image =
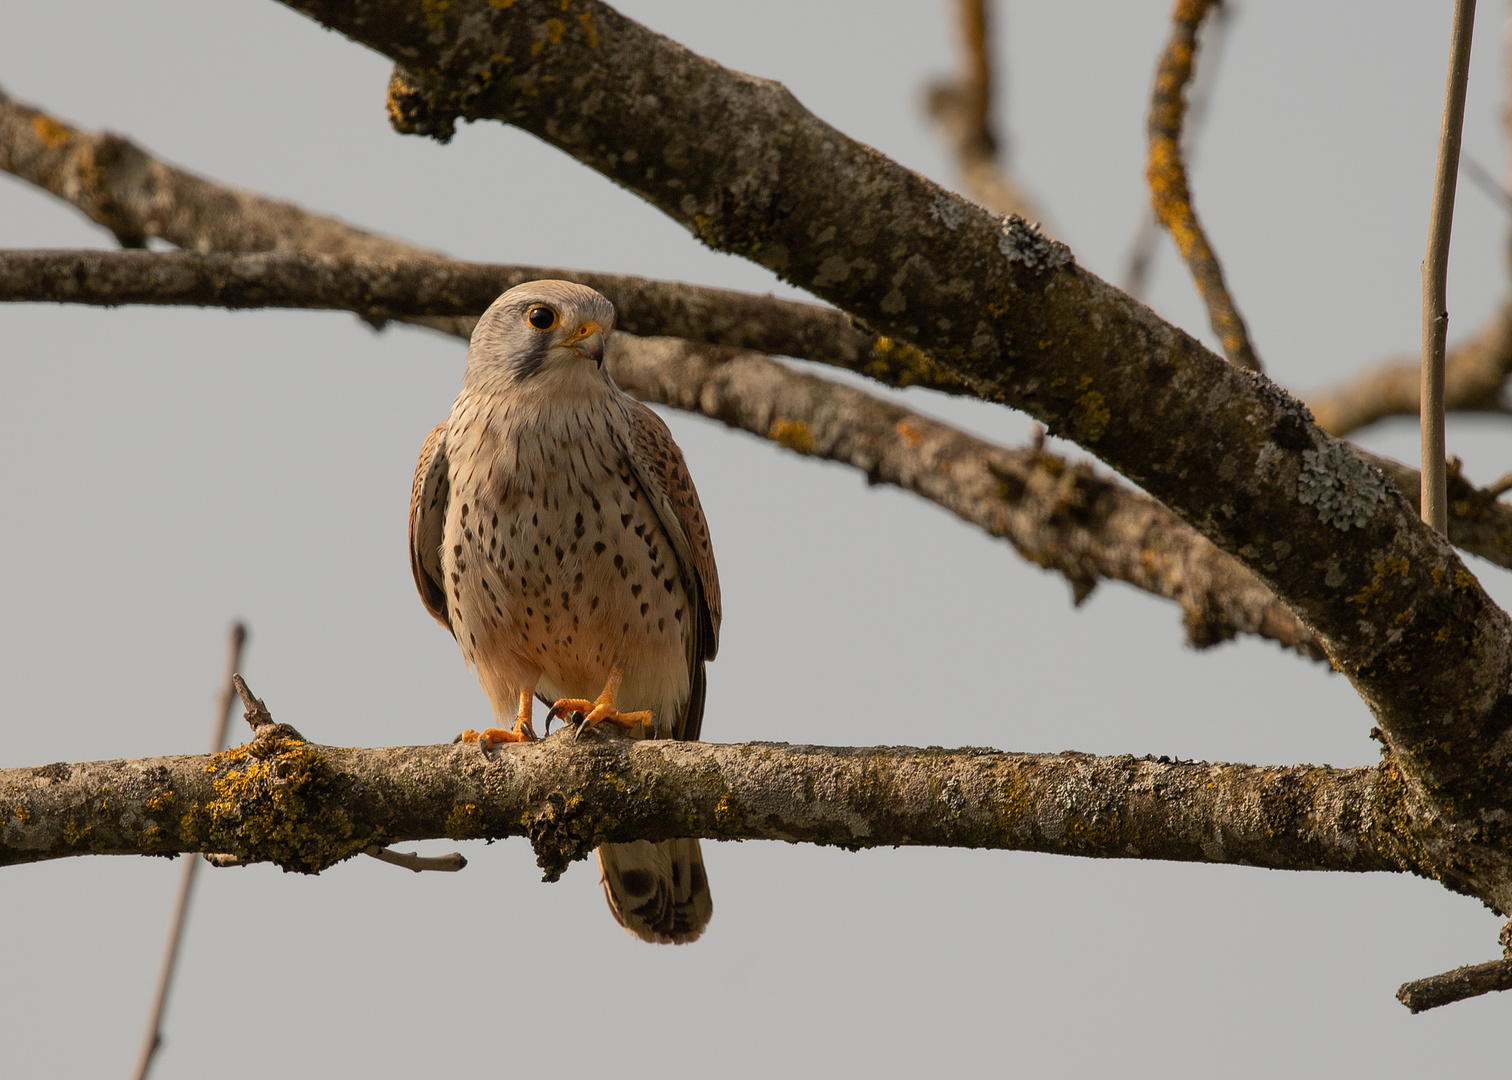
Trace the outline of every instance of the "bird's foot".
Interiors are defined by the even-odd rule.
[[[576,737],[580,737],[583,731],[606,722],[623,728],[627,734],[638,737],[649,737],[654,729],[654,713],[649,710],[644,710],[622,713],[611,702],[564,698],[555,702],[547,714],[547,731],[552,718],[565,720],[572,716],[577,723]]]
[[[468,728],[453,739],[453,743],[478,743],[480,749],[486,751],[499,744],[517,742],[535,742],[537,738],[529,721],[518,721],[513,729],[486,728],[481,732]]]

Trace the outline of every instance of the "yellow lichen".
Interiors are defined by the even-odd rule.
[[[467,839],[477,836],[481,828],[481,816],[476,805],[471,803],[456,805],[448,816],[445,826],[445,834],[452,839]]]
[[[1072,430],[1077,442],[1085,445],[1099,441],[1105,433],[1111,418],[1111,412],[1106,405],[1104,397],[1099,391],[1090,390],[1081,395],[1071,413]]]
[[[180,818],[180,836],[190,849],[225,852],[248,861],[271,861],[287,870],[315,873],[383,839],[373,835],[356,835],[356,827],[338,800],[332,797],[328,765],[320,750],[298,739],[283,738],[254,744],[255,753],[242,746],[214,756],[207,771],[214,776],[215,798],[204,804],[193,803]]]
[[[815,450],[815,442],[807,424],[804,420],[789,419],[778,417],[773,420],[767,435],[769,439],[799,453],[810,454]]]
[[[584,12],[578,16],[578,20],[583,27],[585,32],[589,48],[596,49],[598,45],[598,36],[596,27],[593,22],[591,12]]]
[[[17,805],[13,811],[14,815],[21,824],[28,824],[32,818],[32,813],[27,807]]]
[[[145,805],[151,811],[164,811],[174,803],[176,796],[172,790],[167,790],[146,800]]]
[[[32,118],[31,125],[34,132],[48,149],[57,149],[68,143],[74,135],[73,129],[47,116],[39,114]]]
[[[445,31],[445,13],[451,6],[450,0],[422,0],[421,4],[426,20],[428,28],[433,32]]]
[[[555,18],[546,19],[544,25],[547,42],[552,45],[560,44],[566,29],[566,25],[562,20]]]

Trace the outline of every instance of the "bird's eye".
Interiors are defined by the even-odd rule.
[[[527,322],[535,329],[545,331],[553,329],[558,324],[558,315],[552,308],[542,305],[537,305],[530,308],[526,315]]]

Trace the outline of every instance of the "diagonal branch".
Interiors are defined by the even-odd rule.
[[[1185,92],[1194,70],[1199,31],[1208,13],[1221,7],[1222,0],[1177,0],[1172,16],[1172,34],[1158,65],[1148,120],[1149,147],[1147,173],[1154,212],[1171,234],[1190,269],[1198,289],[1208,309],[1210,323],[1231,363],[1250,370],[1261,371],[1261,363],[1250,341],[1246,326],[1225,284],[1221,267],[1193,208],[1181,144],[1186,109]]]
[[[822,747],[764,743],[729,745],[601,738],[576,742],[564,732],[536,744],[511,745],[489,756],[463,745],[360,749],[321,746],[291,738],[264,739],[212,756],[161,757],[0,770],[0,866],[85,854],[223,853],[231,865],[268,860],[290,870],[315,874],[374,845],[439,838],[529,837],[549,881],[601,843],[689,836],[723,840],[768,839],[857,848],[908,845],[1025,850],[1094,857],[1237,863],[1278,869],[1423,872],[1410,842],[1404,842],[1391,815],[1402,782],[1389,764],[1373,768],[1261,767],[1120,756],[1012,754],[986,750]]]
[[[951,147],[967,195],[984,207],[1003,214],[1016,214],[1028,220],[1038,220],[1042,215],[1007,168],[993,124],[994,79],[990,29],[991,0],[955,0],[962,48],[961,71],[956,78],[931,84],[926,93],[926,108]]]

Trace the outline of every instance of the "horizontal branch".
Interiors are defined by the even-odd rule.
[[[0,168],[61,198],[113,232],[127,247],[140,247],[152,236],[191,252],[296,252],[374,260],[400,274],[410,273],[437,253],[277,200],[200,177],[158,159],[128,139],[110,132],[87,131],[0,93]],[[573,280],[597,289],[618,307],[620,328],[636,334],[663,335],[805,359],[853,370],[895,386],[920,385],[950,393],[966,392],[960,380],[943,372],[919,351],[856,326],[849,317],[831,307],[666,281],[549,267],[476,264],[447,260],[443,269],[430,264],[428,309],[399,316],[467,337],[473,321],[500,292],[521,282],[546,278]],[[180,299],[152,300],[147,289],[122,281],[112,287],[138,291],[115,302],[258,306],[224,303],[254,287],[225,272],[203,271],[193,280],[169,273],[161,287],[180,290]],[[371,298],[352,291],[322,292],[323,278],[317,266],[300,270],[298,262],[286,265],[314,290],[308,304],[283,306],[338,307],[382,319],[382,298],[396,296],[399,286],[376,275]],[[95,288],[111,288],[108,269],[98,265],[78,270],[93,275]]]
[[[508,745],[487,755],[471,744],[372,749],[334,748],[271,735],[271,726],[250,744],[212,756],[177,756],[0,770],[0,866],[84,854],[218,853],[233,863],[265,861],[312,874],[377,845],[429,839],[529,837],[549,881],[600,843],[688,836],[725,840],[769,839],[857,848],[906,845],[1022,850],[1079,856],[1233,863],[1292,870],[1411,871],[1417,867],[1387,816],[1397,804],[1400,782],[1393,768],[1258,767],[1118,756],[1015,754],[973,749],[841,748],[762,743],[723,745],[601,737],[577,742],[565,731],[539,743]]]

